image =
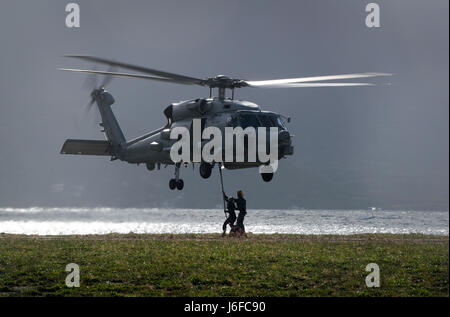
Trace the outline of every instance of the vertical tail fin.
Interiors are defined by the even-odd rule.
[[[125,146],[126,141],[122,131],[116,118],[111,108],[111,106],[115,101],[111,94],[107,93],[103,88],[92,91],[92,98],[96,101],[101,117],[102,121],[101,125],[108,141],[110,142],[115,157],[120,157],[122,148]]]

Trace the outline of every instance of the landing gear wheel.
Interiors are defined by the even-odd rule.
[[[172,191],[173,190],[177,187],[177,181],[174,179],[170,179],[169,183],[169,187]]]
[[[200,165],[199,171],[201,176],[201,177],[206,179],[210,177],[212,172],[212,165],[208,163],[202,162]]]
[[[182,190],[184,186],[184,181],[181,179],[180,179],[176,182],[176,186],[178,190]]]
[[[273,177],[273,173],[261,173],[261,174],[263,181],[268,182],[270,182],[271,181]]]

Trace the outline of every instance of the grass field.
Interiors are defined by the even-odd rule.
[[[250,235],[246,239],[222,238],[218,235],[127,235],[39,237],[0,234],[0,296],[239,296],[449,296],[449,236],[399,235],[309,236],[295,235]],[[381,287],[367,289],[364,278],[370,273],[365,271],[366,264],[376,262],[380,269]],[[80,266],[80,288],[69,288],[65,285],[66,265],[73,262]]]

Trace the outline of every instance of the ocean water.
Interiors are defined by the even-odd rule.
[[[225,218],[223,210],[217,209],[171,209],[149,208],[35,208],[0,208],[0,233],[39,235],[101,234],[114,233],[221,233],[221,227]],[[343,210],[248,210],[245,222],[247,232],[258,233],[333,234],[345,235],[363,233],[417,233],[441,235],[449,235],[449,212],[425,211]]]

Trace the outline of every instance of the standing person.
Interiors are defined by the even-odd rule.
[[[243,192],[244,191],[240,190],[237,193],[237,199],[235,199],[236,204],[239,211],[239,213],[237,219],[236,226],[241,230],[241,234],[247,234],[245,233],[244,220],[246,213],[247,215],[246,208],[246,201],[244,198]],[[224,197],[226,201],[227,201],[232,198],[228,198],[224,193]]]
[[[236,209],[234,200],[233,198],[229,198],[227,201],[227,211],[226,211],[229,215],[223,224],[223,231],[222,236],[225,236],[226,234],[226,229],[227,225],[230,225],[231,230],[232,229],[236,220],[236,216],[235,209]]]

